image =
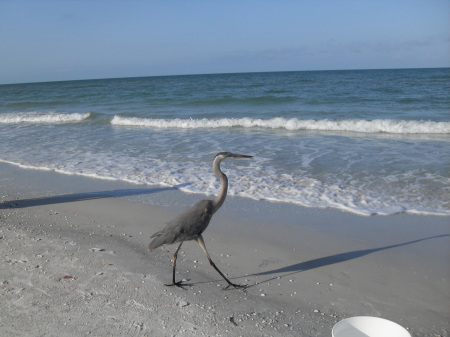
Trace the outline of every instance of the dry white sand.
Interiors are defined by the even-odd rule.
[[[186,206],[203,197],[195,195],[187,196],[180,192],[62,175],[50,172],[28,171],[0,164],[0,336],[331,336],[332,325],[349,316],[369,315],[390,319],[409,329],[412,336],[448,336],[449,318],[449,217],[402,215],[386,217],[363,217],[331,210],[307,209],[296,206],[229,198],[203,235],[214,263],[234,282],[249,285],[245,290],[221,290],[226,284],[208,263],[196,242],[186,242],[179,255],[176,279],[185,279],[189,285],[182,289],[163,286],[171,281],[170,258],[177,246],[168,246],[150,253],[146,249],[150,236]],[[111,195],[151,195],[154,205],[146,205],[136,200],[112,197]]]

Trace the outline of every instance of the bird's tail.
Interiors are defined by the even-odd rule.
[[[159,247],[164,244],[164,240],[163,237],[159,236],[157,236],[150,242],[148,246],[148,250],[151,251]]]

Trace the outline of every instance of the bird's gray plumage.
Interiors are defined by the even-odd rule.
[[[223,204],[227,195],[228,185],[228,177],[220,170],[220,163],[227,158],[252,158],[252,156],[235,154],[228,152],[220,152],[215,157],[213,161],[213,170],[215,175],[221,182],[221,186],[218,194],[214,200],[201,200],[193,206],[185,211],[168,223],[165,226],[161,231],[157,232],[150,237],[153,238],[148,247],[150,251],[161,246],[181,242],[172,258],[173,266],[173,281],[171,285],[180,286],[181,282],[175,282],[175,270],[178,251],[184,241],[192,240],[196,240],[204,251],[210,263],[229,284],[227,288],[230,286],[237,287],[238,285],[231,283],[213,263],[206,249],[203,239],[202,234],[209,224],[213,215]]]
[[[151,238],[154,238],[149,245],[149,250],[152,250],[164,244],[171,244],[184,241],[196,239],[199,235],[201,235],[208,225],[213,215],[213,204],[212,200],[201,200],[192,207],[186,210],[174,219],[166,224],[166,226],[160,231],[152,235]]]

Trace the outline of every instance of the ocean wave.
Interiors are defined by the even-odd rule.
[[[0,114],[0,124],[30,123],[34,123],[38,124],[43,123],[51,124],[66,123],[70,123],[82,121],[89,118],[92,114],[88,112],[84,113],[68,113],[68,114],[52,112],[44,112],[46,113],[38,112],[21,112],[17,113],[12,113]]]
[[[130,117],[122,117],[117,115],[111,120],[111,124],[119,126],[134,126],[160,128],[181,128],[186,129],[209,128],[230,128],[234,127],[253,128],[285,129],[291,131],[339,131],[365,133],[415,134],[450,134],[450,122],[420,121],[393,120],[389,119],[369,120],[305,120],[294,118],[278,118],[264,119],[242,118],[204,119],[157,119]]]

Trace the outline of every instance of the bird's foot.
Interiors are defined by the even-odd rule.
[[[165,286],[169,286],[170,287],[174,286],[179,288],[184,289],[184,286],[191,286],[190,284],[186,284],[182,282],[184,281],[177,281],[179,282],[174,282],[170,284],[165,284]]]
[[[230,282],[224,289],[223,287],[223,290],[227,290],[231,287],[235,288],[236,289],[246,289],[247,287],[247,285],[241,285],[235,284]]]

